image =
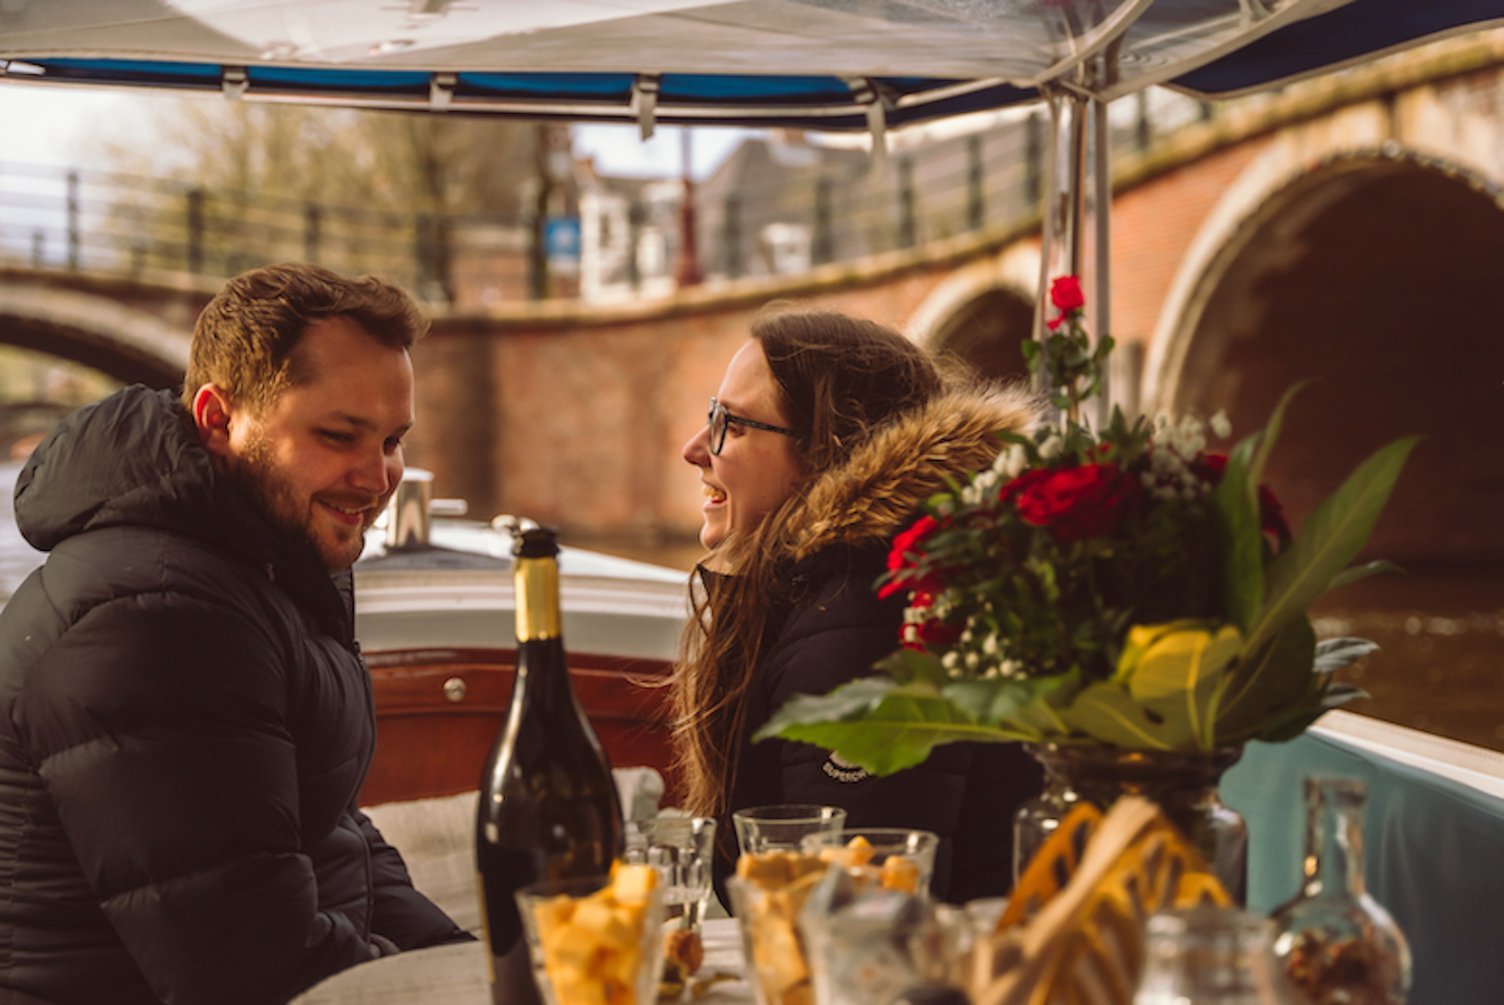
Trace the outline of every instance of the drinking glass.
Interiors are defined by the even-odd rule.
[[[1145,964],[1132,1005],[1181,1005],[1190,1001],[1202,1005],[1297,1005],[1303,1000],[1288,982],[1272,950],[1272,925],[1261,916],[1242,910],[1204,906],[1160,912],[1150,917],[1146,925]]]
[[[659,873],[668,918],[682,918],[682,927],[693,931],[699,929],[711,889],[716,822],[713,818],[662,816],[637,823],[627,842],[625,861],[650,865]]]
[[[774,850],[799,851],[805,835],[838,831],[844,826],[847,811],[838,807],[813,804],[777,804],[737,810],[732,815],[740,851],[744,854],[753,854]]]
[[[726,881],[733,912],[737,920],[749,982],[757,1005],[809,1005],[813,1001],[810,970],[799,915],[813,883],[805,882],[794,888],[765,886],[733,876]],[[809,880],[815,879],[818,874],[811,874]]]
[[[663,958],[663,883],[627,892],[608,875],[596,875],[563,880],[550,880],[526,886],[516,894],[527,940],[534,978],[547,1005],[576,1005],[580,1002],[602,999],[621,1005],[654,1005]]]
[[[928,893],[940,838],[933,832],[915,829],[875,828],[845,828],[808,834],[802,838],[800,847],[803,852],[846,864],[861,864],[877,870],[883,887],[911,893]],[[866,843],[865,862],[847,863],[842,854],[852,841],[859,838]]]

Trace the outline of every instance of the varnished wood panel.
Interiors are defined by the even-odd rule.
[[[377,751],[360,796],[363,805],[452,794],[477,787],[487,754],[504,719],[515,677],[515,650],[404,650],[367,653],[377,710]],[[570,653],[572,686],[615,768],[648,764],[664,774],[671,800],[677,793],[670,760],[665,680],[669,665],[662,661]],[[449,681],[463,682],[463,695],[455,701],[445,690]]]

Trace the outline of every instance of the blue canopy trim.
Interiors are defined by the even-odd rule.
[[[925,66],[916,62],[917,75],[727,74],[697,72],[578,72],[562,70],[508,71],[504,66],[447,70],[441,65],[400,70],[361,65],[301,64],[251,59],[238,65],[226,52],[178,59],[96,58],[110,51],[93,35],[93,47],[69,46],[66,27],[56,36],[41,31],[35,56],[0,41],[0,79],[60,85],[115,85],[142,88],[218,90],[250,99],[596,121],[652,121],[697,125],[789,126],[830,130],[866,130],[1029,103],[1040,96],[1031,81],[1011,84],[1002,77],[963,79],[922,75]],[[1257,38],[1257,21],[1250,24],[1250,42],[1168,82],[1193,97],[1216,98],[1264,88],[1447,34],[1504,24],[1504,0],[1352,0],[1327,12],[1291,22]],[[1226,0],[1154,0],[1138,10],[1127,40],[1176,36],[1165,27],[1225,16]],[[866,56],[880,64],[886,57],[854,41],[845,63],[859,66]],[[999,21],[998,52],[1006,51],[1012,28]],[[644,80],[651,83],[649,100],[644,102]],[[873,99],[881,106],[880,124],[875,118]],[[1155,50],[1173,60],[1176,49]]]
[[[1504,25],[1504,4],[1497,0],[1366,0],[1288,25],[1224,57],[1174,80],[1167,86],[1206,99],[1231,97],[1340,67],[1388,51],[1396,51],[1446,34]]]

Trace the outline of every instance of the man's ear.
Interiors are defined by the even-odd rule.
[[[193,397],[192,410],[193,417],[201,442],[213,457],[226,457],[230,452],[230,425],[234,407],[229,395],[216,384],[210,383],[200,387]]]

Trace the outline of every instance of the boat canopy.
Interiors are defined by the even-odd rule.
[[[534,4],[433,0],[8,0],[0,5],[0,80],[215,91],[257,100],[639,123],[646,134],[655,122],[873,130],[1026,103],[1053,89],[1068,89],[1102,102],[1159,83],[1204,99],[1263,89],[1439,37],[1504,23],[1504,0],[767,0],[556,0]]]

